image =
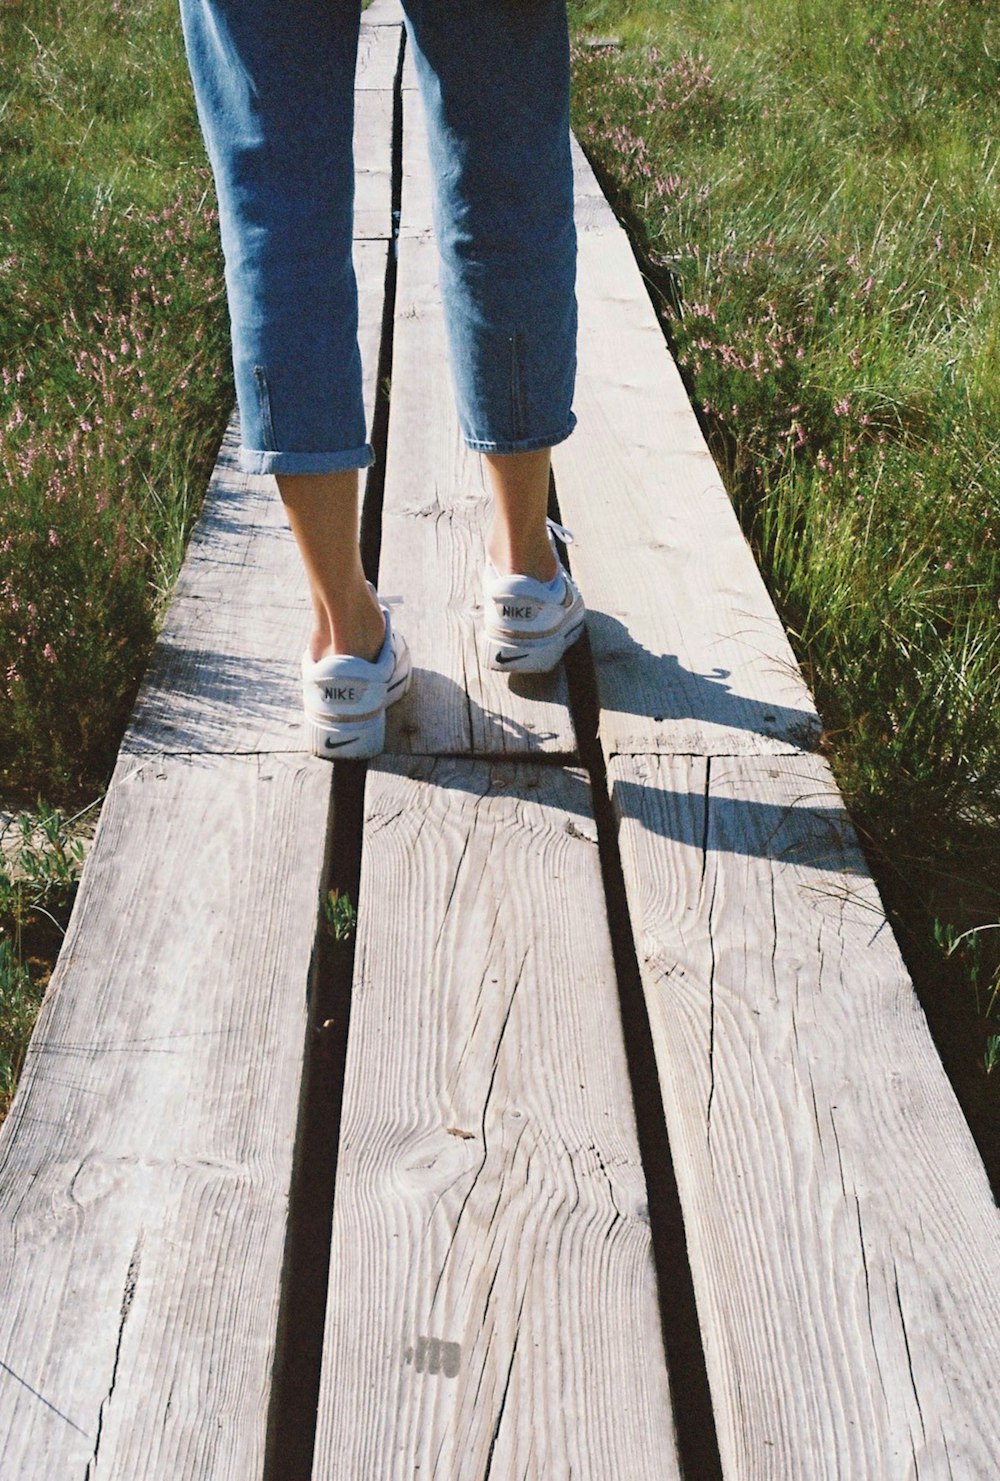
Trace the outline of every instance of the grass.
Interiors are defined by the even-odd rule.
[[[330,889],[323,903],[323,915],[326,928],[330,936],[339,944],[347,943],[353,939],[355,933],[357,920],[356,910],[348,895],[340,893],[337,889]]]
[[[997,221],[1000,19],[982,0],[916,0],[906,9],[873,0],[720,0],[710,8],[695,0],[573,0],[576,129],[629,222],[707,435],[827,722],[825,741],[919,982],[932,984],[939,1043],[967,1007],[973,1028],[960,1047],[994,1106],[1000,1059],[1000,843],[1000,553]],[[172,0],[69,4],[24,0],[0,8],[0,743],[4,801],[92,797],[107,776],[232,400],[215,210]],[[74,886],[39,895],[29,879],[0,879],[0,1022],[9,1075],[44,979],[43,936],[55,943]],[[590,49],[583,38],[612,32],[622,44]],[[351,929],[336,911],[330,929]]]
[[[0,857],[0,1121],[6,1115],[44,990],[68,920],[84,858],[84,844],[71,828],[76,821],[58,810],[42,806],[37,813],[19,815],[13,844],[4,838],[4,850]]]
[[[101,791],[114,758],[233,400],[214,200],[184,63],[179,21],[173,0],[69,4],[23,0],[0,7],[0,470],[0,795],[6,809],[35,803],[15,848],[0,857],[0,1117],[5,1112],[72,903],[81,856],[66,834],[66,814],[36,801],[76,803]]]
[[[1000,290],[996,247],[1000,210],[1000,20],[993,6],[962,0],[919,0],[907,7],[870,0],[760,0],[756,5],[573,0],[575,127],[632,232],[707,437],[825,718],[825,747],[874,860],[912,969],[930,986],[942,1022],[969,1007],[981,1093],[998,1057],[999,932],[986,929],[1000,919],[1000,374]]]
[[[186,72],[176,6],[166,0],[74,5],[24,0],[0,8],[0,154],[5,162],[0,194],[0,782],[6,796],[70,799],[93,794],[109,770],[234,396],[224,373],[228,358],[216,213]]]

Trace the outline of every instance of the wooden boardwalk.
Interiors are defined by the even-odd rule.
[[[738,1481],[982,1481],[999,1475],[1000,1225],[982,1165],[942,1068],[827,765],[815,752],[816,711],[702,439],[622,231],[578,152],[580,348],[576,433],[554,453],[556,495],[589,611],[589,647],[550,678],[513,680],[482,668],[476,638],[487,494],[478,460],[462,447],[449,390],[420,112],[395,0],[365,11],[358,70],[356,248],[368,416],[380,428],[375,385],[391,364],[391,406],[369,492],[382,495],[379,589],[398,609],[417,667],[411,694],[392,711],[385,757],[335,770],[302,752],[296,665],[310,622],[297,556],[271,481],[237,473],[231,427],[112,781],[70,929],[0,1143],[0,1481],[376,1481],[418,1476],[446,1481],[597,1481],[722,1476]],[[322,901],[339,848],[359,851],[358,921],[343,1072],[325,1086]],[[340,1104],[323,1149],[334,1195],[316,1275],[314,1372],[295,1396],[297,1222],[312,1193],[303,1151],[317,1094]],[[356,837],[333,803],[353,779],[364,791]],[[284,1437],[307,1431],[306,1461]]]

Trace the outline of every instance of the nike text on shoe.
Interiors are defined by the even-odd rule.
[[[582,633],[585,621],[585,606],[579,591],[561,563],[554,579],[546,584],[524,575],[500,575],[488,561],[483,577],[484,635],[488,667],[498,670],[521,673],[545,673],[555,667],[567,649]],[[567,544],[572,541],[571,533],[550,520],[548,524]]]
[[[384,747],[386,708],[407,693],[411,677],[411,661],[404,638],[393,628],[388,607],[381,607],[385,621],[385,636],[381,650],[373,662],[349,655],[335,655],[313,663],[306,654],[302,662],[303,694],[307,740],[311,754],[328,759],[365,759],[378,755]]]

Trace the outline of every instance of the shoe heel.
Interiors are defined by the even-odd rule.
[[[369,759],[378,755],[383,751],[385,742],[385,713],[383,712],[360,723],[340,722],[326,722],[306,717],[306,728],[309,751],[313,755],[330,761],[354,759]]]
[[[565,651],[567,645],[562,634],[543,642],[533,640],[529,643],[519,643],[486,635],[484,639],[487,663],[489,669],[510,673],[548,673],[557,666]]]

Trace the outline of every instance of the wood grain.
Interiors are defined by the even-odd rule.
[[[409,696],[390,711],[386,750],[400,754],[496,754],[571,753],[575,748],[563,665],[550,675],[514,677],[489,671],[480,656],[481,578],[492,504],[479,455],[466,448],[459,430],[451,386],[437,273],[437,250],[432,238],[400,237],[379,589],[383,596],[399,603],[398,623],[410,646],[416,671]]]
[[[331,773],[321,762],[273,757],[237,759],[123,758],[109,792],[70,927],[0,1142],[0,1449],[3,1477],[25,1481],[60,1477],[233,1479],[260,1477],[305,1029],[305,1010],[323,861]]]
[[[316,1481],[421,1475],[459,1481],[517,1477],[666,1478],[678,1476],[658,1314],[643,1173],[639,1161],[588,787],[583,774],[571,770],[426,759],[374,762],[368,773],[357,952],[335,1203],[329,1299],[315,1470]]]
[[[833,780],[820,757],[617,757],[609,768],[626,884],[683,1209],[725,1476],[767,1481],[984,1477],[1000,1474],[1000,1443],[989,1376],[1000,1366],[1000,1223],[980,1160],[945,1075]]]
[[[789,753],[813,745],[819,726],[814,704],[699,429],[623,231],[617,228],[579,232],[578,295],[580,307],[579,370],[574,404],[579,424],[570,438],[552,451],[561,516],[576,536],[570,559],[588,605],[588,628],[597,672],[602,742],[607,753]],[[577,153],[577,179],[587,172]]]

